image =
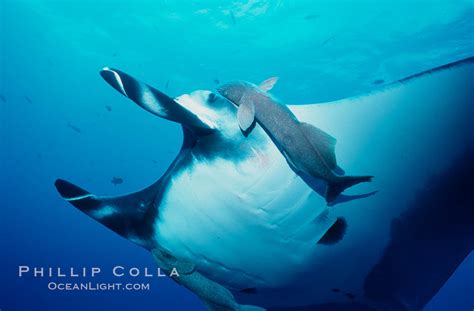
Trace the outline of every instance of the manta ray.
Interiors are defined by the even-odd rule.
[[[324,103],[287,106],[299,120],[316,127],[338,139],[338,164],[353,173],[368,172],[378,177],[371,183],[357,185],[362,190],[379,189],[378,194],[357,200],[346,200],[332,207],[290,167],[285,157],[262,127],[256,123],[250,136],[243,135],[238,124],[237,107],[219,94],[208,90],[200,90],[173,98],[119,70],[107,68],[101,71],[102,77],[115,89],[149,112],[182,125],[183,143],[180,152],[164,174],[153,184],[140,191],[116,197],[95,195],[67,181],[58,179],[55,184],[61,196],[75,207],[123,237],[151,251],[158,264],[165,270],[177,269],[181,274],[175,280],[196,294],[210,310],[323,310],[422,310],[474,247],[474,166],[473,101],[474,58],[468,58],[394,82],[366,95]]]

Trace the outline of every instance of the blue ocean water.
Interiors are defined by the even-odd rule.
[[[152,278],[149,292],[51,292],[46,288],[47,280],[39,278],[18,278],[18,265],[78,267],[89,266],[111,267],[118,264],[130,267],[155,267],[154,261],[147,251],[119,237],[64,202],[53,187],[56,177],[65,178],[98,193],[118,195],[145,187],[162,175],[177,153],[182,141],[182,133],[178,125],[145,113],[104,83],[98,72],[104,66],[116,67],[132,74],[173,96],[199,89],[212,89],[221,82],[237,79],[258,82],[272,76],[280,76],[280,82],[274,93],[285,102],[293,104],[329,101],[368,92],[403,77],[474,55],[474,3],[470,1],[257,1],[93,1],[0,1],[0,133],[1,233],[0,310],[133,310],[205,310],[195,296],[167,278]],[[474,259],[471,255],[424,310],[471,310],[474,291]],[[113,177],[122,177],[123,183],[115,185],[110,182]]]

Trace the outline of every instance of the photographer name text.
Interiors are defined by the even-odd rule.
[[[73,277],[74,278],[82,278],[95,277],[103,273],[103,269],[99,267],[70,267],[66,268],[62,267],[31,267],[27,265],[20,265],[18,268],[18,277],[26,277],[43,278],[45,277],[52,278],[56,277],[61,278]],[[118,265],[113,267],[109,271],[109,275],[120,278],[121,277],[176,277],[180,276],[176,268],[173,267],[169,272],[158,268],[140,267],[142,268],[134,267],[126,267]]]

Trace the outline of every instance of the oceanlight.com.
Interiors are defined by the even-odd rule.
[[[130,291],[146,291],[150,290],[150,283],[104,283],[84,282],[72,283],[52,282],[48,282],[48,289],[52,291],[123,291],[121,290]]]

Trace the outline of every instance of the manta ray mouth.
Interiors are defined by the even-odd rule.
[[[164,93],[142,82],[119,70],[106,67],[100,71],[100,74],[106,82],[123,95],[130,99],[147,111],[162,118],[177,122],[187,127],[194,132],[198,134],[208,134],[214,130],[213,126],[200,117],[198,108],[193,110],[191,106],[183,105]]]

